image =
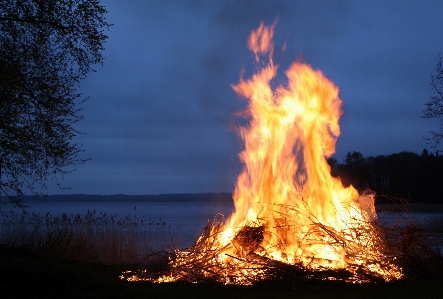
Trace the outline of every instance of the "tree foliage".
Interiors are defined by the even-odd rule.
[[[110,26],[105,19],[106,9],[94,0],[1,0],[0,5],[0,184],[0,197],[18,203],[21,195],[30,191],[37,194],[36,184],[44,186],[47,179],[55,179],[72,170],[72,166],[85,161],[76,157],[81,150],[81,145],[72,142],[73,137],[80,133],[72,126],[81,119],[80,111],[81,95],[76,91],[81,80],[85,79],[94,64],[103,64],[102,50],[107,37],[104,32]]]
[[[388,155],[371,156],[366,158],[359,152],[349,152],[346,156],[343,164],[341,164],[336,161],[327,160],[331,166],[332,175],[340,177],[344,185],[352,185],[360,191],[364,191],[367,187],[376,192],[379,200],[387,197],[400,199],[418,203],[443,203],[443,186],[441,183],[443,180],[443,157],[437,150],[435,154],[424,149],[421,154],[405,151]]]
[[[443,57],[440,52],[437,56],[437,62],[435,68],[435,74],[432,73],[430,82],[432,91],[432,94],[429,101],[425,103],[426,108],[424,109],[422,117],[425,118],[437,118],[440,122],[440,126],[439,131],[430,131],[432,137],[426,138],[434,147],[438,145],[443,138]]]

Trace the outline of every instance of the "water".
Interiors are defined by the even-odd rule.
[[[138,218],[143,218],[150,219],[154,222],[165,222],[167,226],[180,234],[180,245],[184,247],[188,247],[192,245],[209,221],[212,221],[216,215],[223,215],[227,217],[231,214],[234,208],[232,203],[178,202],[79,202],[26,202],[26,211],[30,213],[34,212],[41,215],[44,215],[49,212],[52,216],[58,216],[64,213],[78,215],[86,215],[89,211],[97,214],[104,213],[110,216],[113,215],[118,217],[135,216]],[[21,209],[8,206],[3,206],[1,211],[6,212],[12,209],[20,213]]]
[[[108,202],[27,202],[27,212],[33,212],[43,215],[49,212],[52,216],[57,216],[64,213],[85,215],[89,211],[94,211],[98,214],[103,213],[120,217],[130,216],[144,217],[153,221],[164,221],[167,225],[180,234],[180,245],[183,247],[191,246],[208,223],[213,220],[216,215],[220,214],[227,217],[233,212],[234,208],[232,203],[222,202],[219,203],[209,202]],[[378,215],[380,221],[391,223],[406,223],[412,219],[420,225],[424,225],[436,219],[442,218],[443,214],[439,213],[410,213],[408,216],[398,213],[383,212]],[[9,206],[1,206],[1,210],[6,212],[12,209],[20,212],[20,209]],[[439,243],[443,245],[443,236],[437,235]]]
[[[379,221],[384,222],[391,223],[391,224],[407,222],[412,220],[413,221],[420,225],[424,225],[436,219],[442,218],[443,214],[437,213],[433,213],[415,212],[406,214],[399,212],[379,212],[378,217]]]

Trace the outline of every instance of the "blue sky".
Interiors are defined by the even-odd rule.
[[[431,130],[438,129],[438,121],[419,118],[431,93],[429,81],[435,65],[438,52],[443,52],[443,1],[254,1],[143,1],[101,0],[108,10],[107,19],[112,24],[104,50],[105,64],[81,83],[79,91],[90,98],[81,106],[84,119],[75,127],[86,134],[78,136],[74,141],[83,144],[82,158],[93,158],[59,181],[70,190],[60,190],[49,181],[48,194],[76,193],[95,194],[145,194],[231,191],[242,166],[237,157],[243,146],[232,127],[240,121],[234,114],[246,104],[236,96],[230,85],[238,82],[242,69],[250,76],[253,69],[253,57],[246,47],[246,38],[262,21],[269,25],[276,21],[274,62],[279,65],[280,74],[297,58],[320,70],[339,87],[344,113],[340,121],[341,131],[335,156],[341,162],[348,151],[360,151],[364,156],[389,154],[406,150],[419,153],[426,147],[431,150],[423,138]],[[285,42],[287,50],[281,51]],[[284,75],[277,78],[284,82]]]

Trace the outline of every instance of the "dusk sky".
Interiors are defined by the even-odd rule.
[[[423,139],[432,130],[438,130],[438,121],[420,118],[431,93],[430,77],[434,70],[437,54],[443,51],[443,1],[256,1],[215,1],[193,0],[185,1],[101,0],[108,11],[107,20],[112,24],[104,50],[105,64],[81,83],[80,90],[88,100],[81,105],[84,118],[75,128],[85,133],[73,141],[84,145],[80,158],[92,158],[86,163],[78,166],[59,183],[70,190],[61,190],[49,184],[48,194],[137,194],[231,192],[242,167],[237,157],[243,145],[232,126],[240,121],[234,114],[247,104],[235,94],[231,86],[238,82],[243,68],[246,78],[253,73],[253,56],[246,46],[246,38],[262,22],[269,26],[277,20],[274,37],[274,62],[279,65],[279,79],[284,84],[284,72],[293,60],[299,59],[320,70],[339,87],[344,112],[340,121],[341,131],[334,157],[341,163],[348,151],[360,151],[365,157],[408,151],[419,153],[425,148],[434,151]],[[281,50],[286,42],[286,51]]]

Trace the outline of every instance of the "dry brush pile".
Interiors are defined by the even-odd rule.
[[[338,232],[331,228],[314,221],[310,224],[312,233],[318,235],[324,235],[329,242],[328,246],[345,246],[346,254],[353,255],[360,254],[364,264],[348,263],[346,268],[313,267],[300,263],[290,264],[269,258],[269,251],[274,249],[268,247],[263,241],[263,235],[269,232],[265,220],[260,223],[251,223],[238,230],[236,235],[227,246],[232,246],[238,249],[238,254],[230,254],[225,252],[225,248],[218,246],[218,236],[223,230],[224,220],[222,216],[216,218],[206,226],[197,240],[190,248],[175,251],[174,255],[169,255],[162,268],[149,266],[141,270],[129,270],[122,274],[121,279],[132,281],[166,282],[177,281],[192,283],[214,282],[225,284],[237,284],[248,285],[267,280],[271,280],[290,283],[313,281],[340,281],[356,283],[377,283],[399,279],[417,279],[443,277],[443,259],[437,243],[432,235],[426,233],[410,218],[403,218],[402,222],[389,223],[378,221],[371,223],[369,229],[373,230],[374,234],[367,246],[376,246],[383,256],[367,254],[369,248],[352,248],[352,242],[348,242],[349,238],[358,238],[362,230],[368,230],[368,225],[357,226],[348,232]],[[385,274],[400,268],[402,274],[401,278],[396,278],[394,273],[388,279],[368,269],[376,268],[383,270]],[[297,227],[283,226],[279,229],[296,231]]]

